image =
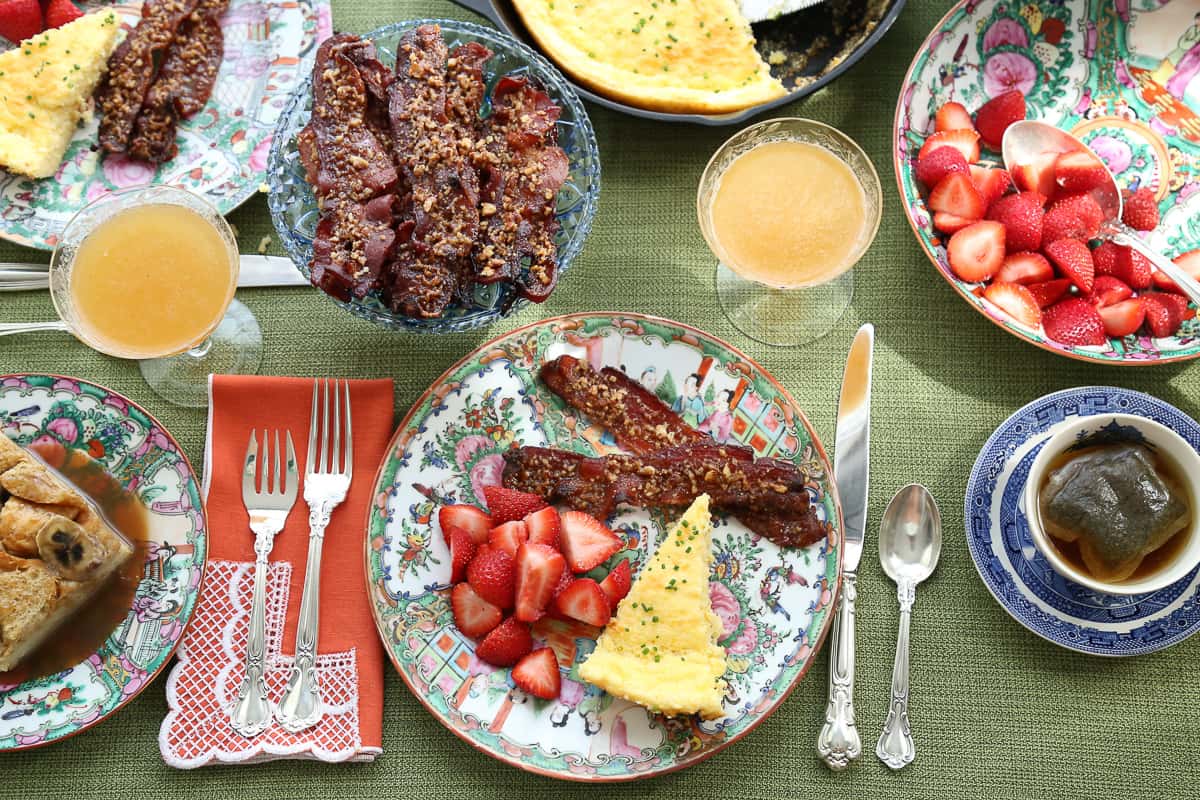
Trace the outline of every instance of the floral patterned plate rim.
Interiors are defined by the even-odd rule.
[[[70,218],[85,205],[108,191],[151,183],[177,185],[202,195],[226,215],[259,191],[275,124],[317,44],[332,32],[329,0],[299,0],[287,3],[268,0],[231,0],[222,20],[225,43],[224,56],[211,99],[198,114],[180,123],[177,138],[179,153],[174,159],[156,168],[115,155],[102,158],[95,146],[98,122],[93,118],[78,129],[55,176],[38,181],[0,169],[0,237],[28,247],[50,250]],[[111,5],[127,31],[139,21],[141,2],[112,3],[90,0],[83,3],[85,12]]]
[[[103,721],[139,695],[167,665],[190,622],[207,564],[207,521],[196,475],[181,447],[168,431],[142,407],[113,390],[82,379],[50,374],[0,374],[0,435],[8,435],[22,445],[55,443],[69,449],[83,449],[129,490],[136,492],[150,513],[150,539],[143,576],[129,613],[95,654],[68,670],[18,684],[0,684],[0,752],[39,747],[80,733]]]
[[[829,630],[841,572],[843,525],[831,468],[821,443],[793,398],[768,372],[732,346],[693,327],[656,317],[616,312],[586,312],[541,320],[487,342],[446,371],[414,405],[399,427],[377,473],[373,503],[367,514],[366,573],[376,622],[390,659],[416,698],[448,729],[479,751],[530,772],[576,781],[627,781],[681,769],[705,759],[744,736],[774,711],[806,673]],[[607,433],[575,415],[535,379],[540,364],[563,353],[622,368],[719,441],[742,441],[759,452],[796,461],[808,475],[807,491],[831,536],[810,548],[785,551],[748,533],[736,519],[718,516],[714,533],[713,605],[724,625],[721,642],[727,651],[725,717],[712,721],[662,718],[579,680],[576,668],[593,646],[594,628],[550,620],[535,625],[534,638],[553,646],[564,668],[562,695],[555,702],[532,699],[513,686],[507,669],[495,669],[474,658],[473,644],[454,629],[446,595],[449,571],[446,546],[433,521],[440,504],[478,501],[483,486],[499,481],[503,453],[511,443],[553,443],[587,453],[615,450]],[[608,521],[627,546],[596,572],[597,577],[622,558],[639,564],[673,516],[624,506]]]
[[[969,478],[965,501],[965,515],[968,549],[981,578],[998,603],[1016,620],[1037,635],[1057,645],[1086,654],[1105,656],[1132,656],[1150,653],[1171,646],[1200,630],[1200,567],[1168,588],[1140,595],[1114,595],[1092,591],[1059,575],[1035,549],[1026,519],[1019,505],[1032,463],[1048,439],[1069,419],[1117,413],[1142,415],[1174,430],[1200,450],[1200,424],[1170,404],[1144,393],[1119,388],[1095,386],[1058,391],[1029,403],[1000,425],[983,446]]]
[[[1079,360],[1115,365],[1146,366],[1200,357],[1200,320],[1188,321],[1176,336],[1162,339],[1134,335],[1096,347],[1068,347],[1048,339],[1042,331],[1018,323],[972,291],[977,286],[959,280],[950,270],[941,236],[932,228],[931,217],[913,175],[917,150],[932,127],[935,110],[944,102],[957,99],[970,109],[1013,87],[1027,94],[1028,117],[1055,124],[1078,135],[1102,156],[1123,186],[1153,188],[1159,203],[1161,223],[1149,239],[1171,257],[1200,247],[1200,17],[1188,3],[1161,3],[1157,0],[1035,0],[1016,4],[1010,0],[962,0],[938,23],[917,52],[902,85],[895,112],[893,154],[897,183],[910,226],[930,260],[955,291],[992,323],[1043,349]]]

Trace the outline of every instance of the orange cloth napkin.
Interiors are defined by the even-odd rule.
[[[334,510],[325,537],[322,562],[318,672],[327,717],[314,728],[292,735],[275,724],[253,740],[239,736],[229,726],[229,708],[242,679],[253,577],[253,539],[241,493],[241,472],[251,429],[275,428],[291,431],[302,477],[305,470],[312,395],[312,379],[248,376],[212,376],[204,474],[209,530],[209,567],[193,621],[184,638],[168,683],[169,712],[160,731],[160,750],[169,765],[190,768],[214,762],[251,762],[281,758],[317,758],[328,761],[371,760],[381,751],[384,654],[373,619],[364,571],[365,521],[376,472],[393,430],[393,386],[390,380],[350,381],[355,460],[352,483],[346,500]],[[301,490],[283,531],[275,537],[268,576],[267,679],[273,701],[279,699],[291,665],[305,572],[308,541],[308,509]]]

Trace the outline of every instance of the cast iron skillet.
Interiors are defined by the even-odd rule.
[[[790,90],[786,96],[737,112],[721,115],[669,113],[638,108],[595,93],[571,80],[580,95],[588,100],[633,116],[656,120],[718,126],[737,124],[757,114],[803,97],[823,87],[851,67],[881,39],[901,12],[906,0],[824,0],[813,7],[753,25],[758,50],[770,61],[772,54],[784,56],[782,63],[771,65],[771,71]],[[510,0],[453,0],[458,4],[487,18],[503,30],[540,52],[540,48],[528,32]]]

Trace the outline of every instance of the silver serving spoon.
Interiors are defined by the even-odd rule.
[[[1091,154],[1105,169],[1109,183],[1091,191],[1105,217],[1098,236],[1119,245],[1131,247],[1144,256],[1179,286],[1192,301],[1200,306],[1200,284],[1184,270],[1148,244],[1138,233],[1122,222],[1123,198],[1115,179],[1102,160],[1086,145],[1075,136],[1047,123],[1033,120],[1015,122],[1005,131],[1002,142],[1002,151],[1005,167],[1011,172],[1016,165],[1028,163],[1038,156],[1048,152],[1060,153],[1083,151]]]
[[[877,756],[891,769],[899,769],[911,763],[915,755],[915,747],[910,731],[908,716],[909,674],[909,638],[911,611],[915,598],[916,586],[930,576],[936,567],[941,547],[941,519],[936,501],[924,485],[914,484],[902,488],[891,500],[880,523],[879,548],[881,563],[886,574],[896,583],[900,612],[898,640],[893,669],[891,702],[888,715],[876,749]]]

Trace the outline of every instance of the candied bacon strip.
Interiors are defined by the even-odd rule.
[[[563,355],[544,364],[539,373],[542,382],[569,405],[582,412],[591,420],[612,433],[622,448],[633,453],[649,453],[667,446],[711,441],[710,437],[690,426],[645,387],[619,370],[607,366],[598,372],[573,356]]]
[[[164,54],[174,40],[177,28],[195,9],[200,0],[146,0],[140,22],[114,50],[108,61],[108,71],[96,94],[96,104],[101,116],[99,127],[99,142],[105,153],[125,152],[147,93],[154,81]]]

